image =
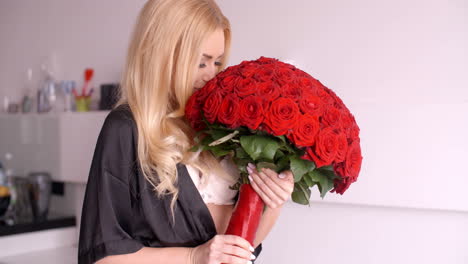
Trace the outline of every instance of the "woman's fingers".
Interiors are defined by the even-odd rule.
[[[250,183],[252,187],[257,193],[261,198],[265,204],[269,207],[274,209],[275,208],[279,205],[278,204],[272,200],[269,196],[264,193],[264,192],[257,184],[254,180],[251,180],[251,183]]]
[[[255,259],[255,256],[251,253],[253,253],[254,249],[247,240],[239,236],[231,235],[223,235],[222,237],[224,240],[224,244],[222,249],[222,253],[223,253],[220,257],[220,262],[224,263],[242,264],[249,263],[245,260],[249,261]]]
[[[237,246],[245,249],[245,250],[253,252],[254,250],[254,249],[250,243],[245,239],[239,236],[233,235],[222,235],[223,239],[224,239],[225,243],[232,245],[236,245]]]
[[[220,258],[221,263],[226,264],[250,264],[252,263],[251,260],[248,260],[231,255],[223,254]]]
[[[251,184],[254,189],[261,197],[266,204],[271,208],[275,208],[284,204],[289,198],[291,194],[294,189],[294,179],[293,175],[291,171],[284,171],[279,175],[271,169],[266,168],[262,168],[260,172],[256,170],[253,164],[249,164],[248,169],[250,176]]]
[[[255,259],[255,255],[249,250],[246,250],[240,247],[231,245],[226,245],[224,248],[223,253],[226,254],[239,257],[246,260],[251,260]]]
[[[277,205],[279,205],[283,203],[284,197],[287,193],[281,188],[273,181],[263,172],[254,172],[250,175],[253,180],[253,181],[265,195]]]
[[[262,171],[269,176],[270,179],[276,183],[279,187],[285,191],[285,192],[290,193],[293,191],[294,187],[294,176],[291,171],[284,171],[279,174],[278,174],[274,171],[268,168],[263,168]],[[284,176],[284,178],[279,177],[282,173]]]
[[[204,244],[196,247],[192,250],[190,258],[192,263],[196,263],[217,264],[221,263],[232,264],[242,264],[251,263],[253,248],[248,241],[239,236],[229,235],[216,235],[211,240]]]

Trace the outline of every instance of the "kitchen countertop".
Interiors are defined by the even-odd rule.
[[[33,221],[26,223],[22,223],[9,226],[10,225],[0,225],[0,237],[5,236],[25,233],[46,230],[59,228],[76,226],[76,220],[74,216],[65,216],[50,214],[47,220],[42,222],[33,222]]]

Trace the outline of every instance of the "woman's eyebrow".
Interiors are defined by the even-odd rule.
[[[206,54],[202,54],[203,56],[209,59],[212,59],[213,57],[213,56]],[[221,54],[218,58],[218,59],[222,57],[224,54]]]

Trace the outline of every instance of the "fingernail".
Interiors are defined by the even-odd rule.
[[[248,163],[248,167],[251,167],[249,168],[254,169],[255,167],[255,165],[251,163]]]
[[[251,183],[252,181],[253,183],[253,178],[249,175],[248,177]]]
[[[257,259],[256,258],[256,257],[253,253],[251,256],[251,260]]]
[[[254,252],[255,250],[251,245],[249,249],[250,249],[250,251]]]
[[[252,174],[253,170],[251,169],[253,168],[247,167],[247,170],[249,174]]]
[[[280,173],[278,176],[279,178],[284,179],[286,176],[286,174],[284,173]]]

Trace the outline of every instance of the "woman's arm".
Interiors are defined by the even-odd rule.
[[[254,247],[256,248],[267,236],[270,232],[277,220],[281,212],[282,207],[278,207],[274,209],[267,207],[261,218],[254,242]]]
[[[205,243],[194,248],[173,247],[163,248],[151,248],[145,247],[134,253],[129,254],[108,256],[97,262],[99,264],[122,264],[126,263],[145,264],[157,264],[161,263],[168,264],[195,264],[218,263],[241,264],[249,264],[255,257],[252,253],[254,250],[248,241],[240,237],[231,235],[215,235],[212,239]]]
[[[192,248],[175,247],[163,248],[153,248],[145,247],[134,253],[119,255],[108,256],[95,263],[98,264],[120,264],[133,263],[144,264],[148,263],[155,264],[161,263],[168,264],[190,264],[190,252]]]

